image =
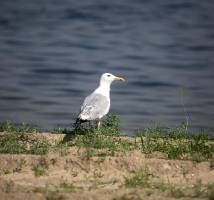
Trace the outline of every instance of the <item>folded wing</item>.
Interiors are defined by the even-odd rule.
[[[82,107],[81,105],[81,110],[79,116],[80,119],[85,120],[94,120],[102,118],[102,117],[108,113],[110,105],[110,102],[107,97],[104,96],[98,93],[93,93],[87,97],[86,98],[84,101]]]

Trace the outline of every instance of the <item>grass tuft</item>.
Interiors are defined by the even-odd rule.
[[[37,176],[41,176],[46,175],[47,171],[49,168],[49,164],[45,158],[43,157],[41,157],[39,161],[36,165],[33,166],[32,170],[34,171],[34,175]]]
[[[133,176],[134,177],[129,178],[125,177],[125,186],[128,187],[134,187],[139,186],[139,185],[144,187],[148,187],[150,183],[149,184],[150,177],[154,176],[146,169],[144,169],[140,171]]]
[[[160,152],[167,155],[167,159],[177,159],[190,160],[194,161],[199,162],[207,160],[212,159],[212,155],[214,152],[214,144],[213,146],[214,137],[204,133],[199,133],[191,134],[186,132],[185,126],[181,125],[173,129],[163,129],[159,127],[152,129],[148,128],[143,130],[139,130],[135,131],[135,135],[140,138],[141,144],[141,148],[144,153],[149,155],[155,152]]]
[[[4,123],[0,123],[0,131],[8,132],[6,134],[2,135],[0,135],[0,153],[19,154],[23,153],[28,154],[36,154],[40,155],[45,154],[49,151],[50,146],[51,146],[47,140],[41,136],[42,137],[37,137],[35,134],[37,131],[36,127],[25,123],[23,123],[20,127],[16,128],[15,125],[9,122],[2,122]]]
[[[65,181],[57,185],[47,185],[44,187],[38,187],[34,189],[34,192],[38,193],[42,193],[44,196],[46,200],[66,200],[67,198],[65,194],[68,193],[74,192],[77,189],[81,189],[80,187],[76,187],[71,183]]]

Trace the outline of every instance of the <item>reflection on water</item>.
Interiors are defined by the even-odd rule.
[[[159,122],[172,127],[186,119],[181,102],[184,101],[190,120],[191,128],[212,128],[214,117],[214,92],[213,88],[214,82],[214,28],[213,24],[214,18],[213,10],[214,5],[213,1],[175,1],[165,0],[158,2],[145,0],[101,1],[90,0],[86,1],[42,1],[22,0],[20,1],[1,1],[0,6],[0,92],[0,120],[12,120],[18,123],[23,121],[36,123],[44,128],[56,127],[57,125],[68,126],[72,123],[78,112],[82,100],[97,86],[99,76],[104,72],[111,72],[117,75],[123,75],[126,79],[127,83],[114,83],[111,92],[112,104],[111,111],[120,114],[124,130],[131,130]],[[180,87],[184,88],[184,96],[179,96]]]

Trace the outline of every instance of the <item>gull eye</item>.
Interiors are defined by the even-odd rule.
[[[112,75],[108,74],[107,77],[110,77]]]

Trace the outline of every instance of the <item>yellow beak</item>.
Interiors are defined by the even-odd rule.
[[[123,77],[115,76],[114,80],[125,81],[125,79]]]

